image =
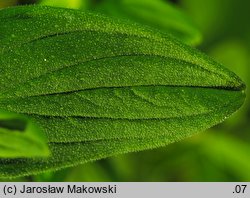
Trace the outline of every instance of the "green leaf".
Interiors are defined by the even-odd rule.
[[[1,111],[0,112],[0,158],[17,158],[23,157],[27,158],[34,157],[48,157],[49,153],[45,136],[42,132],[40,128],[31,121],[22,115]]]
[[[236,75],[198,51],[181,43],[170,36],[138,25],[114,20],[103,16],[74,10],[37,6],[29,6],[4,9],[0,11],[0,61],[1,77],[0,108],[29,116],[39,124],[47,135],[52,155],[49,159],[0,159],[0,177],[10,177],[33,174],[48,170],[54,170],[107,157],[117,154],[154,148],[178,141],[221,122],[233,113],[242,105],[245,95],[244,91],[245,85]]]
[[[67,8],[78,9],[85,9],[83,8],[87,9],[89,5],[87,4],[89,4],[91,0],[52,0],[54,1],[48,0],[40,0],[39,3],[41,5],[51,6]]]
[[[128,19],[142,24],[150,26],[173,35],[182,41],[188,44],[192,45],[196,45],[201,44],[202,36],[199,30],[188,15],[183,12],[173,5],[169,3],[162,0],[105,0],[95,7],[94,6],[94,10],[116,18]]]
[[[212,133],[206,135],[198,142],[193,143],[201,144],[200,148],[200,152],[210,161],[217,164],[218,168],[224,171],[233,176],[239,180],[244,181],[249,180],[250,176],[250,163],[249,165],[250,158],[249,154],[250,150],[249,143],[248,141],[244,141],[238,138],[228,135],[227,136],[223,135],[223,130],[222,133],[214,135],[219,131],[211,131]],[[215,152],[218,155],[214,155]]]

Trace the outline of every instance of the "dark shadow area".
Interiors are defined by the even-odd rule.
[[[27,124],[28,123],[24,120],[16,119],[7,119],[5,120],[0,120],[0,128],[4,128],[10,130],[24,132],[26,128]]]

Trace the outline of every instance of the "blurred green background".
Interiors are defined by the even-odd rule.
[[[205,132],[180,142],[162,148],[135,153],[131,153],[106,159],[91,163],[85,164],[55,172],[50,172],[39,175],[15,179],[10,181],[250,181],[250,105],[249,90],[248,88],[246,101],[241,109],[230,118],[223,123],[212,128]],[[249,22],[250,16],[250,0],[174,0],[162,0],[162,3],[170,4],[189,16],[193,23],[197,25],[202,34],[202,42],[196,42],[197,48],[201,50],[226,66],[237,74],[244,80],[248,87],[250,87],[250,26]],[[103,12],[100,6],[106,3],[110,4],[111,0],[0,0],[0,8],[18,5],[33,4],[39,4],[93,11],[98,12]],[[160,22],[156,20],[165,21],[164,14],[162,14],[162,18],[156,18],[147,25],[154,26]],[[155,14],[159,10],[154,10]]]

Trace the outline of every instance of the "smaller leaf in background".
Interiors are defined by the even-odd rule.
[[[49,153],[45,136],[42,132],[39,127],[27,118],[21,115],[2,111],[0,111],[0,158],[15,158],[26,157],[24,158],[31,157],[48,157]]]
[[[200,152],[213,162],[221,171],[225,171],[228,175],[233,174],[234,176],[234,181],[248,181],[250,178],[250,157],[249,152],[250,154],[250,148],[249,143],[234,137],[230,137],[230,135],[224,135],[222,131],[221,132],[217,131],[209,130],[211,132],[200,136],[203,139],[197,139],[196,144],[200,144]]]
[[[191,19],[175,6],[169,3],[162,0],[104,0],[93,9],[100,12],[113,17],[127,19],[146,25],[156,28],[162,31],[167,32],[173,35],[184,42],[191,45],[198,45],[201,41],[201,33]]]
[[[88,7],[89,3],[90,0],[40,0],[39,3],[41,5],[51,6],[58,7],[66,8],[77,9],[86,9]]]

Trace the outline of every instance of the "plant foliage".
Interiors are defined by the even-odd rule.
[[[243,103],[245,95],[244,91],[245,85],[236,75],[200,52],[175,40],[172,36],[139,25],[112,19],[99,15],[74,10],[39,6],[25,6],[0,10],[0,67],[1,73],[0,88],[0,108],[8,111],[22,114],[28,116],[37,122],[47,136],[52,155],[45,159],[28,159],[24,158],[0,160],[0,177],[11,177],[32,174],[48,170],[54,170],[111,156],[116,154],[153,148],[166,145],[180,140],[219,123],[236,111]]]

